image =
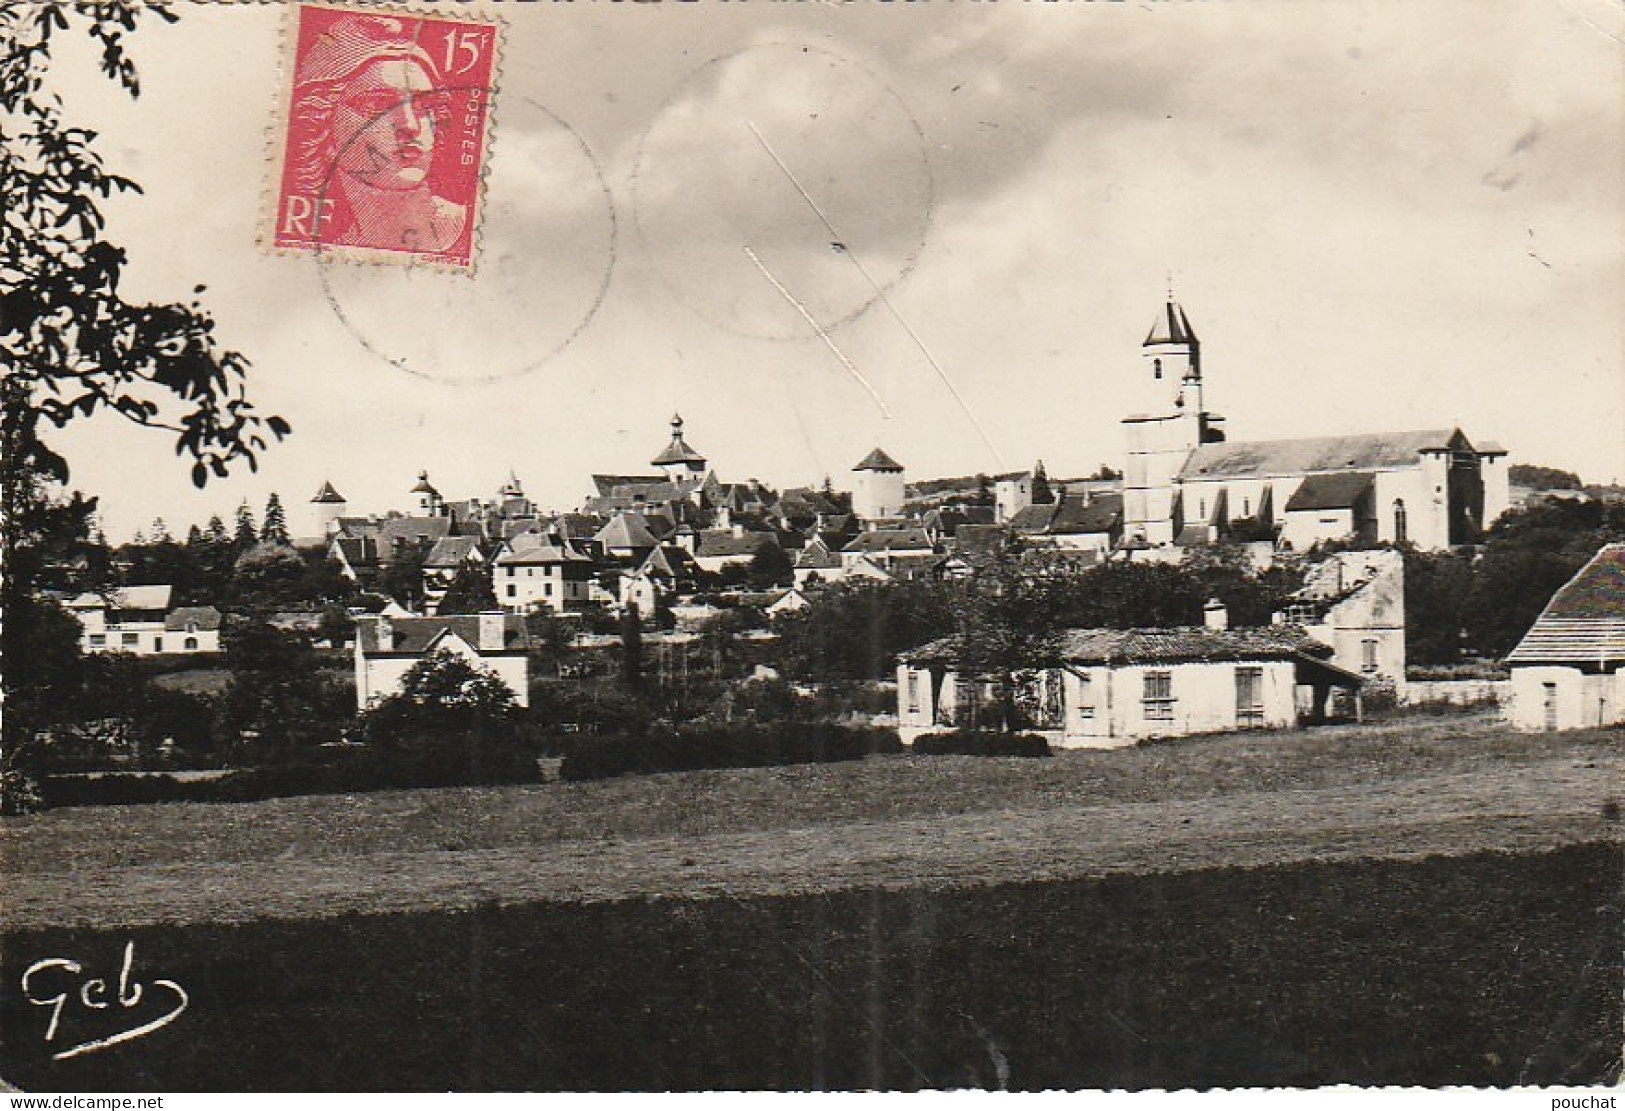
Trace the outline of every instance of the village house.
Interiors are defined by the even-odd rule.
[[[1289,728],[1305,717],[1322,718],[1332,688],[1359,690],[1360,678],[1324,660],[1327,650],[1294,628],[1207,628],[1139,629],[1073,629],[1063,633],[1053,666],[1032,671],[1017,699],[1028,727],[1059,747],[1117,748],[1150,738],[1257,728]],[[944,639],[902,655],[897,670],[899,732],[907,743],[926,733],[978,726],[997,702],[996,681],[956,671],[952,641]]]
[[[922,572],[937,561],[939,554],[924,529],[917,527],[877,528],[858,534],[840,552],[844,574],[849,574],[861,563],[867,563],[895,577],[905,577]]]
[[[476,536],[445,536],[434,543],[423,563],[423,592],[426,608],[438,612],[442,600],[459,571],[466,567],[485,570],[488,562],[480,547],[480,538]]]
[[[1009,529],[1034,546],[1090,552],[1102,557],[1114,549],[1122,537],[1122,496],[1118,494],[1071,494],[1063,488],[1052,503],[1028,505],[1009,521]]]
[[[763,547],[780,545],[776,534],[759,531],[749,531],[742,525],[736,524],[729,528],[701,530],[697,535],[693,558],[700,569],[710,573],[717,573],[731,565],[748,565]]]
[[[804,587],[810,582],[832,582],[840,580],[843,575],[843,562],[839,554],[835,552],[820,538],[813,538],[797,554],[793,568],[794,583],[798,587]]]
[[[499,605],[509,613],[521,614],[543,609],[559,612],[578,607],[588,601],[596,568],[594,559],[569,542],[557,542],[552,538],[534,533],[522,533],[505,542],[493,560],[493,589]]]
[[[1309,635],[1332,649],[1331,661],[1339,667],[1403,691],[1407,658],[1403,554],[1391,548],[1337,552],[1313,565],[1305,572],[1304,583],[1281,613],[1274,615],[1277,623],[1302,627]]]
[[[106,594],[86,592],[66,602],[66,608],[81,624],[80,650],[87,653],[119,652],[133,655],[220,652],[221,613],[213,606],[170,607],[173,589],[170,585],[138,585],[122,587]]]
[[[1625,723],[1625,598],[1625,544],[1611,544],[1602,548],[1573,578],[1555,593],[1532,627],[1506,659],[1511,668],[1510,692],[1502,710],[1507,721],[1519,730],[1534,731],[1597,728]]]
[[[437,652],[448,652],[495,673],[512,691],[519,706],[528,706],[528,650],[531,643],[523,618],[498,612],[488,612],[475,615],[423,617],[394,617],[381,614],[358,616],[354,649],[354,666],[357,707],[362,711],[400,690],[403,678],[413,666]]]

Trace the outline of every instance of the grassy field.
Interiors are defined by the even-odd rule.
[[[1510,734],[1485,717],[1457,716],[1283,733],[1240,734],[1041,759],[887,756],[851,763],[648,776],[586,783],[280,799],[251,804],[73,808],[0,823],[5,896],[0,962],[8,976],[43,956],[71,956],[105,972],[133,940],[140,974],[187,984],[194,1007],[170,1028],[106,1052],[53,1063],[41,1038],[46,1011],[0,991],[8,1081],[58,1089],[616,1089],[1555,1083],[1618,1080],[1625,733]],[[82,1011],[67,1018],[67,1036],[93,1035],[106,1017]]]
[[[113,925],[182,920],[228,921],[560,899],[793,892],[876,884],[981,883],[1308,859],[1532,848],[1617,836],[1620,824],[1603,816],[1625,782],[1625,748],[1617,731],[1517,736],[1480,717],[1413,718],[1381,725],[1190,739],[1124,750],[1062,753],[1051,759],[886,756],[853,763],[671,774],[574,784],[404,791],[282,799],[250,804],[75,808],[7,821],[0,829],[0,853],[7,875],[7,921],[14,925]]]

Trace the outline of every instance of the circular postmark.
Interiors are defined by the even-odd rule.
[[[673,293],[710,324],[749,338],[799,341],[853,320],[911,272],[924,246],[932,216],[933,184],[923,131],[892,87],[864,65],[822,46],[773,42],[713,58],[692,73],[654,119],[640,141],[633,181],[634,216],[641,247]]]
[[[500,138],[472,154],[481,158],[479,191],[464,198],[428,196],[408,212],[388,208],[396,194],[382,186],[400,167],[369,148],[369,134],[390,124],[405,106],[431,118],[450,94],[491,102],[492,89],[453,86],[411,95],[368,115],[330,155],[318,194],[321,211],[335,213],[313,245],[322,292],[334,312],[361,347],[389,365],[418,376],[464,385],[508,379],[534,371],[562,352],[589,325],[605,298],[616,259],[618,220],[608,184],[592,150],[561,117],[531,98],[502,101]],[[435,152],[431,140],[426,157],[468,156],[466,152]]]

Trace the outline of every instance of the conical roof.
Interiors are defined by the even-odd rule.
[[[311,501],[315,503],[331,503],[342,504],[346,502],[345,498],[339,494],[329,481],[324,480],[323,484]]]
[[[1175,301],[1169,300],[1159,314],[1142,346],[1151,346],[1165,344],[1191,344],[1199,342],[1182,307]]]
[[[672,436],[670,443],[650,463],[655,466],[664,466],[685,463],[703,464],[707,461],[705,457],[686,444],[682,437],[683,421],[680,414],[674,414],[671,422]]]
[[[412,488],[411,493],[424,493],[438,495],[438,491],[430,484],[426,471],[420,471],[418,478],[418,483]]]
[[[904,468],[877,446],[859,463],[852,469],[856,471],[862,471],[866,470],[903,472]]]

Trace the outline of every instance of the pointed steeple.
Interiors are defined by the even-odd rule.
[[[1147,347],[1170,344],[1193,345],[1200,343],[1184,310],[1172,297],[1170,291],[1170,296],[1150,330],[1142,346]]]

